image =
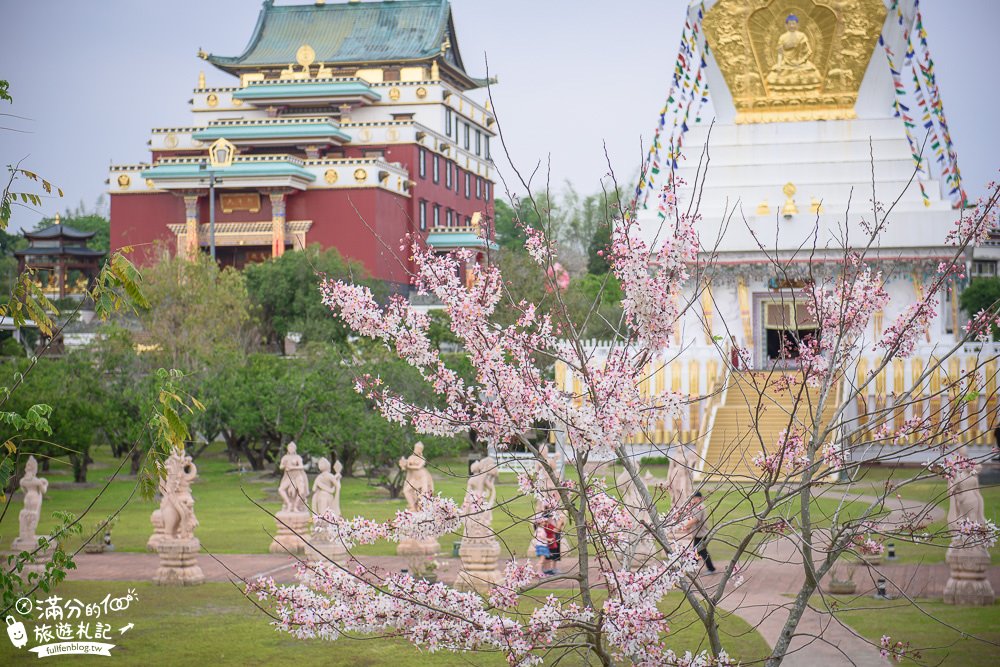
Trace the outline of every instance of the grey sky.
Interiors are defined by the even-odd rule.
[[[1,110],[30,118],[30,122],[0,115],[0,125],[30,132],[23,134],[0,129],[0,162],[7,164],[26,157],[25,165],[63,187],[65,199],[47,201],[40,212],[16,210],[14,227],[33,226],[39,218],[84,201],[88,208],[104,190],[108,164],[148,161],[146,142],[150,127],[190,124],[188,100],[200,70],[206,71],[209,85],[228,85],[234,80],[195,57],[198,48],[224,55],[239,55],[250,36],[260,7],[259,0],[55,0],[48,2],[0,0],[0,79],[10,79],[14,105]],[[569,180],[582,194],[597,190],[607,169],[602,144],[606,141],[617,175],[630,176],[638,166],[640,139],[648,141],[668,87],[687,1],[683,0],[452,0],[460,47],[468,70],[475,75],[485,74],[484,53],[501,82],[493,91],[497,113],[515,163],[526,172],[551,153],[553,185]],[[999,96],[996,84],[996,27],[1000,22],[1000,4],[991,0],[926,0],[921,3],[947,115],[970,197],[980,194],[986,181],[996,178],[1000,140],[994,121]],[[501,173],[510,181],[510,168],[498,158]]]

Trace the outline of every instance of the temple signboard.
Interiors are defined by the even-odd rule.
[[[227,193],[225,194],[220,194],[220,203],[222,211],[227,214],[236,211],[247,211],[255,213],[260,211],[260,197],[259,193]]]

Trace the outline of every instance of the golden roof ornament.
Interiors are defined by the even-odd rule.
[[[315,52],[311,46],[307,44],[302,44],[296,52],[296,60],[299,65],[307,69],[315,60],[316,55]]]
[[[765,199],[759,203],[756,209],[756,215],[761,216],[768,215],[770,212],[770,208],[767,199]]]
[[[199,47],[197,54],[197,58],[198,57],[204,60],[208,60],[209,54]]]
[[[206,89],[206,80],[204,71],[200,71],[198,78],[198,89]]]
[[[787,219],[799,213],[798,209],[794,200],[794,196],[797,190],[793,183],[789,182],[781,189],[787,198],[782,208],[782,215]]]
[[[432,81],[438,81],[440,78],[440,73],[439,66],[437,60],[433,60],[431,67],[431,72],[430,77]]]

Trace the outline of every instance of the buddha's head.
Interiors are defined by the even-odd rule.
[[[789,31],[794,32],[798,30],[799,24],[797,16],[794,14],[789,14],[786,19],[785,23],[786,27]]]

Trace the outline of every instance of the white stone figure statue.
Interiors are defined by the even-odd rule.
[[[948,528],[954,531],[958,530],[960,522],[964,520],[982,525],[985,521],[985,513],[984,502],[980,489],[978,477],[981,469],[981,465],[977,465],[972,468],[958,471],[949,486],[949,495]]]
[[[649,524],[650,518],[639,488],[627,470],[623,470],[616,479],[616,484],[623,504],[635,521],[636,525],[627,541],[626,547],[619,557],[632,569],[637,569],[646,565],[658,552],[655,540],[649,531],[641,523]],[[655,481],[649,471],[642,479],[649,493]]]
[[[987,574],[991,561],[991,555],[982,538],[975,534],[963,534],[959,532],[966,521],[983,527],[985,523],[984,503],[979,484],[980,464],[971,468],[957,471],[949,486],[948,529],[955,533],[945,555],[950,569],[950,574],[943,593],[943,601],[948,604],[992,606],[996,598]],[[958,453],[964,457],[965,451],[962,447]]]
[[[175,449],[165,463],[167,477],[161,485],[162,496],[160,510],[164,535],[168,538],[186,540],[192,539],[198,523],[194,513],[194,501],[191,491],[191,484],[197,476],[197,469],[191,457]]]
[[[348,553],[342,542],[330,531],[331,525],[321,517],[330,515],[340,517],[340,498],[343,466],[339,460],[334,464],[332,473],[329,459],[323,458],[318,461],[319,472],[313,483],[313,493],[311,507],[313,514],[313,534],[310,540],[311,547],[306,549],[307,555],[314,561],[330,560],[341,565],[346,564]]]
[[[341,516],[339,503],[341,488],[342,472],[342,465],[338,459],[334,466],[335,472],[331,473],[331,465],[329,459],[323,458],[318,461],[320,472],[313,482],[312,511],[315,516],[323,516],[328,511],[332,511],[333,516]]]
[[[502,580],[502,576],[497,570],[497,563],[500,553],[500,546],[492,530],[492,509],[496,500],[496,483],[498,479],[498,469],[496,461],[488,456],[473,463],[462,510],[464,515],[464,533],[459,552],[463,564],[456,580],[458,590],[473,590],[485,593]]]
[[[38,537],[36,533],[41,513],[42,499],[48,488],[48,480],[37,476],[38,464],[34,456],[29,456],[24,473],[20,481],[20,488],[24,494],[24,506],[19,515],[19,536],[14,540],[13,547],[14,551],[34,551],[38,546]]]
[[[417,512],[418,502],[421,496],[434,493],[434,484],[432,476],[426,468],[426,460],[423,456],[424,446],[422,442],[417,442],[414,446],[413,454],[408,457],[401,457],[398,463],[399,467],[405,472],[405,478],[403,492],[409,510]]]
[[[408,457],[401,457],[397,465],[406,473],[403,492],[409,511],[418,511],[421,497],[432,494],[434,490],[433,478],[426,468],[426,461],[423,455],[424,447],[422,441],[414,444],[413,454]],[[412,573],[424,573],[433,563],[439,549],[437,539],[404,537],[400,541],[397,547],[397,554],[409,558],[408,565]]]
[[[176,448],[165,461],[166,477],[161,482],[161,500],[159,518],[162,522],[162,534],[155,540],[155,547],[160,559],[160,564],[153,581],[161,585],[193,585],[203,583],[205,577],[197,563],[197,555],[200,550],[200,541],[193,535],[198,523],[194,513],[194,500],[190,486],[197,476],[197,469],[191,457]]]
[[[694,486],[692,474],[693,458],[685,447],[680,447],[676,455],[671,458],[667,478],[667,488],[671,503],[671,509],[683,507],[694,493]]]
[[[535,512],[537,516],[541,516],[546,512],[558,507],[561,501],[557,487],[560,481],[559,473],[561,465],[561,453],[557,451],[554,455],[549,455],[547,446],[543,446],[541,452],[542,456],[555,477],[551,477],[542,461],[536,461],[535,475],[540,487],[548,490],[536,502]]]
[[[287,452],[280,461],[279,468],[284,472],[278,490],[283,505],[282,509],[286,512],[305,512],[309,489],[308,479],[302,457],[297,454],[297,445],[291,441],[287,446]]]
[[[498,478],[497,464],[492,458],[486,457],[473,463],[471,467],[472,474],[467,484],[467,490],[463,507],[463,514],[467,515],[464,520],[464,536],[471,539],[484,539],[493,537],[491,526],[492,522],[492,510],[496,497],[495,485]],[[478,512],[476,508],[481,508]]]

